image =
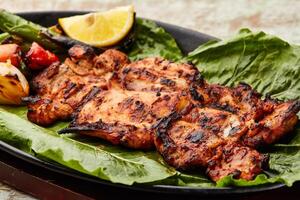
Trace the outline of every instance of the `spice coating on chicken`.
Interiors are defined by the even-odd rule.
[[[232,175],[236,178],[251,180],[258,174],[262,172],[262,168],[266,162],[267,158],[254,149],[273,143],[292,130],[298,120],[297,114],[300,109],[300,101],[295,101],[281,102],[267,98],[263,101],[257,92],[253,91],[249,85],[242,84],[234,88],[230,88],[217,85],[212,85],[202,82],[203,83],[194,90],[190,90],[194,100],[195,107],[189,112],[179,114],[175,112],[159,121],[154,127],[156,132],[154,141],[157,149],[169,164],[179,169],[201,168],[205,168],[208,174],[212,180],[216,181],[228,175]]]
[[[196,95],[202,97],[193,102],[199,106],[212,108],[220,110],[226,111],[239,117],[240,121],[230,129],[226,129],[231,132],[240,132],[240,130],[246,130],[241,134],[234,134],[233,138],[236,141],[241,141],[243,144],[253,148],[257,148],[265,145],[274,143],[292,130],[296,124],[298,120],[297,114],[300,109],[300,100],[292,100],[284,102],[271,98],[267,96],[264,100],[261,99],[261,95],[254,90],[248,85],[244,83],[239,84],[238,86],[233,88],[202,82],[202,85],[194,87]]]
[[[85,134],[99,137],[109,141],[114,144],[120,144],[127,147],[138,149],[148,149],[154,147],[152,125],[159,119],[170,114],[171,112],[175,111],[180,113],[191,105],[188,94],[188,82],[198,75],[197,70],[191,66],[172,63],[163,59],[153,58],[149,58],[125,66],[116,73],[109,82],[107,90],[101,92],[77,110],[79,110],[69,128],[63,130],[60,132],[79,132]],[[161,80],[166,80],[173,84],[167,84]],[[168,67],[170,70],[161,70]],[[161,78],[162,74],[164,78]]]
[[[188,64],[182,63],[174,63],[170,61],[160,58],[147,58],[142,60],[131,63],[122,69],[119,74],[120,79],[120,83],[124,89],[138,91],[167,92],[189,90],[190,84],[199,82],[199,71],[193,66]]]
[[[153,92],[146,92],[122,90],[118,85],[114,83],[109,90],[100,92],[84,105],[80,109],[75,118],[67,129],[63,130],[63,132],[79,132],[85,134],[99,137],[109,141],[114,144],[120,144],[124,146],[136,149],[148,149],[154,147],[151,125],[159,118],[167,115],[173,110],[180,111],[180,106],[186,102],[188,103],[187,96],[177,93],[164,93],[163,91],[159,97]]]
[[[127,64],[128,60],[126,55],[116,50],[108,50],[98,56],[95,56],[93,50],[79,46],[75,46],[69,50],[70,58],[67,58],[63,64],[55,63],[43,71],[31,81],[36,95],[23,100],[28,103],[28,119],[33,122],[40,125],[47,126],[52,124],[58,120],[65,120],[69,119],[71,115],[82,102],[85,97],[91,92],[94,87],[106,89],[108,79],[110,78],[113,72],[121,66]]]
[[[212,180],[216,181],[225,176],[232,175],[236,178],[241,178],[250,180],[262,171],[262,166],[266,160],[265,156],[253,149],[242,145],[238,142],[232,139],[227,130],[233,124],[240,124],[239,117],[226,111],[217,110],[212,108],[193,108],[187,115],[180,115],[173,113],[169,116],[161,120],[156,126],[155,144],[157,149],[168,163],[178,169],[186,170],[189,169],[207,169],[208,174]],[[234,134],[242,134],[246,131],[242,129]]]

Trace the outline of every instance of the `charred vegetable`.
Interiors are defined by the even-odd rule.
[[[78,45],[85,46],[89,48],[93,48],[96,52],[100,52],[104,51],[102,49],[93,47],[87,44],[71,38],[63,35],[56,34],[52,34],[51,31],[46,30],[42,32],[43,35],[51,41],[56,44],[65,47],[67,49],[68,49],[76,45]]]
[[[3,63],[5,62],[0,62],[0,104],[8,104],[17,105],[21,104],[21,98],[28,96],[29,92],[29,86],[27,81],[24,75],[14,66],[9,62]]]
[[[41,69],[42,69],[49,66],[53,63],[59,61],[58,57],[53,53],[49,52],[51,51],[45,50],[45,49],[35,42],[33,42],[31,47],[27,54],[26,55],[26,63],[29,68],[34,70]]]
[[[39,25],[26,20],[18,16],[4,10],[0,10],[0,30],[1,30],[10,34],[19,36],[29,42],[33,42],[33,41],[37,42],[45,47],[45,48],[50,49],[56,50],[61,49],[58,45],[45,38],[41,32],[47,30],[47,29]]]

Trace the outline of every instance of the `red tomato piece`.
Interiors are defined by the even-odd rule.
[[[7,62],[5,61],[10,60],[12,65],[16,66],[14,67],[19,67],[21,62],[21,48],[16,44],[2,44],[4,45],[0,45],[0,62]]]
[[[27,52],[26,56],[26,60],[27,66],[31,69],[36,70],[43,69],[49,66],[53,63],[59,61],[58,57],[53,53],[49,52],[51,51],[46,50],[38,44],[35,42],[33,42],[31,47],[29,51]]]

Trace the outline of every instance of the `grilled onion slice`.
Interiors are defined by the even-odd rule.
[[[24,75],[14,66],[9,62],[5,63],[4,62],[0,62],[0,104],[19,105],[22,101],[22,97],[24,97],[28,96],[29,92],[29,85]]]

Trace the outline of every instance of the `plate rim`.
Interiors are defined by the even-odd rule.
[[[282,183],[267,184],[255,186],[241,187],[217,187],[213,188],[184,186],[160,185],[144,185],[140,184],[131,186],[122,184],[109,182],[96,177],[91,176],[66,167],[57,163],[42,160],[5,142],[0,139],[0,150],[5,152],[15,157],[30,163],[41,167],[47,170],[58,173],[62,174],[86,181],[113,187],[120,187],[138,191],[154,192],[158,193],[175,194],[181,194],[206,195],[222,195],[247,194],[273,190],[281,188],[287,186]],[[64,15],[73,14],[83,14],[95,11],[63,10],[56,10],[54,11],[46,10],[44,11],[36,11],[16,12],[15,14],[23,16],[45,15],[50,14]],[[156,22],[160,26],[164,28],[168,27],[178,31],[187,32],[196,36],[201,37],[205,39],[219,39],[212,36],[193,30],[175,25],[155,20],[149,19]]]

